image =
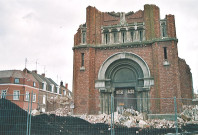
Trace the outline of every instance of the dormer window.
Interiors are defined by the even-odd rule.
[[[63,94],[65,97],[66,94],[66,90],[63,90]]]
[[[15,84],[19,84],[20,81],[19,78],[15,78],[14,81]]]
[[[33,87],[36,87],[36,83],[34,81],[33,83]]]
[[[58,94],[60,89],[59,87],[60,86],[56,86],[57,92]]]
[[[45,90],[46,90],[46,82],[42,82],[42,89]]]
[[[53,92],[54,86],[53,84],[50,84],[50,91]]]

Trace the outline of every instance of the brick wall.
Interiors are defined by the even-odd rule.
[[[179,59],[179,69],[180,77],[181,83],[180,81],[181,89],[181,97],[183,98],[192,99],[193,97],[193,92],[192,94],[193,89],[192,82],[192,76],[189,65],[187,65],[184,59]]]
[[[160,41],[153,41],[160,38],[161,38],[160,27],[160,21],[159,8],[154,5],[144,5],[144,11],[139,11],[133,14],[132,13],[126,17],[127,22],[133,22],[144,21],[145,25],[146,35],[146,40],[150,40],[155,42],[150,43],[146,42],[140,45],[126,46],[119,46],[121,45],[93,48],[95,47],[79,47],[73,48],[74,54],[73,77],[73,81],[74,103],[75,106],[74,111],[75,114],[81,114],[85,113],[92,114],[97,113],[100,109],[99,105],[100,103],[99,99],[100,95],[99,91],[95,87],[95,80],[97,80],[99,70],[102,64],[107,58],[116,53],[121,52],[128,52],[133,53],[141,57],[147,64],[150,70],[151,77],[154,77],[154,86],[150,87],[149,97],[154,98],[172,98],[176,96],[177,98],[181,98],[183,94],[183,85],[181,85],[180,68],[178,55],[177,44],[177,39],[164,40]],[[98,11],[95,7],[90,7],[90,5],[87,9],[87,17],[86,21],[87,29],[87,44],[91,45],[96,46],[101,43],[101,26],[104,26],[118,24],[120,18],[112,15],[111,14]],[[151,113],[171,113],[174,111],[173,100],[153,100],[149,102],[151,105],[150,107]],[[166,16],[167,22],[167,34],[169,38],[176,38],[174,16],[172,15]],[[84,53],[85,69],[81,71],[81,53]],[[165,60],[164,55],[164,47],[168,48],[167,49],[167,54],[168,58]],[[79,33],[79,29],[78,32],[75,36],[75,46],[79,45],[76,38]],[[188,80],[190,75],[183,74]],[[164,65],[165,61],[168,61],[169,65]],[[178,104],[178,108],[180,108],[182,104]],[[190,85],[186,85],[186,87],[190,87]]]

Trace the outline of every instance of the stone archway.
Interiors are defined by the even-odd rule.
[[[135,109],[142,112],[143,111],[148,113],[149,103],[146,98],[148,98],[149,94],[148,93],[150,89],[150,85],[153,83],[153,79],[150,76],[150,71],[146,63],[142,58],[135,54],[131,53],[121,52],[122,53],[117,53],[107,58],[101,66],[98,75],[98,79],[95,83],[95,87],[99,89],[100,93],[101,103],[100,105],[101,109],[101,113],[110,113],[110,98],[111,94],[113,94],[115,98],[116,108],[118,108],[120,102],[122,102],[123,106],[127,108],[131,106]],[[132,100],[126,98],[130,97],[137,98],[136,100]],[[120,97],[118,98],[122,100],[116,100],[116,97]],[[141,98],[145,98],[146,99],[141,99]],[[119,92],[121,92],[120,94],[119,96]],[[131,91],[132,93],[129,92]]]

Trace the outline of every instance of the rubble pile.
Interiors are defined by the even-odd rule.
[[[130,109],[125,109],[127,110],[124,110],[123,114],[118,114],[118,112],[115,112],[114,115],[114,124],[122,126],[125,126],[129,128],[133,127],[148,128],[173,128],[174,126],[174,121],[168,121],[164,119],[163,120],[157,119],[153,120],[155,119],[146,120],[144,117],[144,114],[134,110]],[[110,115],[104,114],[100,114],[102,115],[82,115],[80,118],[85,120],[91,123],[104,123],[110,125],[111,123],[111,115],[109,114]]]
[[[59,97],[61,96],[58,96],[54,97],[49,97],[47,100],[48,102],[52,104],[57,103],[62,105],[66,105],[70,104],[71,100],[72,100],[71,97],[65,97],[67,96]]]
[[[68,107],[70,106],[66,106],[63,108],[59,108],[54,111],[47,112],[45,113],[49,115],[50,114],[54,114],[58,116],[67,116],[72,114],[70,113],[72,113],[70,108]]]
[[[183,112],[179,115],[180,119],[184,120],[181,122],[185,121],[183,122],[192,121],[198,121],[198,105],[184,105],[183,108]]]

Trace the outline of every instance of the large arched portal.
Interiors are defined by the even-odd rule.
[[[114,102],[115,110],[121,112],[122,109],[127,108],[132,108],[139,111],[143,112],[144,111],[148,112],[149,105],[148,98],[149,94],[147,93],[149,92],[151,83],[153,79],[150,76],[150,72],[148,67],[146,63],[138,56],[132,53],[118,53],[111,56],[104,62],[100,68],[98,75],[98,79],[95,84],[96,88],[100,89],[100,96],[101,102],[100,100],[101,113],[110,113],[110,96],[113,95],[114,97]]]

